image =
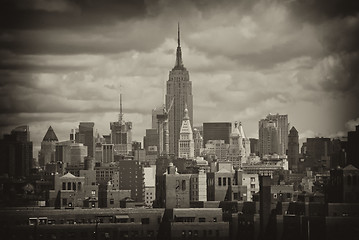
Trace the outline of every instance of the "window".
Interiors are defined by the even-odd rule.
[[[91,193],[92,195],[96,195],[96,191],[94,190],[92,190]]]
[[[71,185],[73,186],[73,190],[76,191],[76,183],[75,182]]]
[[[222,180],[219,176],[218,181],[218,186],[221,186],[221,184],[222,186],[221,181]]]
[[[114,204],[114,199],[110,199],[110,204]]]
[[[149,224],[150,220],[149,218],[141,218],[141,223],[144,224]]]
[[[130,218],[130,222],[134,222],[134,218]]]
[[[251,188],[255,188],[255,184],[251,184],[250,186]]]
[[[226,186],[226,178],[224,176],[223,181],[223,186]]]
[[[255,182],[255,177],[251,177],[250,180],[251,182]]]
[[[277,194],[273,194],[273,198],[276,199],[277,198]]]
[[[182,191],[186,190],[186,181],[184,180],[182,180]]]
[[[217,222],[217,218],[215,216],[213,219],[213,222]]]
[[[199,222],[205,222],[207,220],[204,218],[199,218]]]
[[[181,235],[182,235],[183,238],[187,237],[186,236],[186,232],[187,231],[183,230]]]
[[[67,190],[71,190],[71,182],[68,182],[67,186]]]
[[[66,183],[64,181],[62,184],[62,190],[66,190]]]

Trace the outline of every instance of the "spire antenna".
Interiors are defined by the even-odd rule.
[[[180,47],[180,24],[178,21],[178,47]]]

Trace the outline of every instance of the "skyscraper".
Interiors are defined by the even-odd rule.
[[[41,149],[39,155],[39,164],[40,166],[44,166],[48,163],[56,161],[55,160],[56,143],[58,142],[58,139],[52,127],[50,126],[47,131],[41,143]]]
[[[298,131],[294,128],[296,127],[292,127],[289,134],[288,139],[288,159],[289,169],[294,171],[297,172],[298,170],[299,152],[299,138]]]
[[[6,134],[2,140],[0,140],[0,175],[5,174],[9,176],[21,177],[29,175],[32,165],[33,155],[33,145],[30,141],[30,135],[29,126],[25,125],[17,127],[11,131],[11,134]]]
[[[172,101],[173,101],[172,109],[169,113],[168,119],[169,127],[169,150],[170,154],[175,154],[173,155],[178,156],[178,143],[182,121],[184,116],[185,105],[187,105],[188,113],[191,126],[193,126],[193,102],[192,87],[192,83],[189,79],[189,73],[183,64],[182,57],[180,42],[180,30],[178,24],[178,44],[177,48],[175,65],[169,74],[169,78],[167,82],[166,109],[169,109]]]
[[[277,153],[281,155],[286,154],[286,150],[288,149],[288,124],[288,115],[279,115],[278,113],[274,115],[271,114],[267,115],[266,119],[271,120],[276,122],[277,129],[278,145],[278,151]]]
[[[86,146],[87,146],[88,154],[88,156],[93,157],[94,157],[94,151],[95,147],[94,134],[93,127],[94,129],[94,123],[92,122],[80,122],[79,127],[79,133],[77,140],[78,138],[78,143],[83,143],[85,147]]]
[[[122,95],[120,95],[120,109],[119,120],[116,122],[112,122],[110,123],[111,135],[111,143],[114,144],[114,151],[115,155],[129,155],[132,150],[132,122],[126,122],[123,120],[122,105]]]
[[[261,157],[264,156],[262,155],[278,153],[278,136],[277,134],[278,130],[277,126],[276,121],[274,121],[266,119],[263,119],[259,121],[259,153]]]

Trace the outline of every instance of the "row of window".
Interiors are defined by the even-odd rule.
[[[218,177],[218,186],[222,186],[222,182],[224,187],[225,186],[227,185],[227,178],[228,180],[228,185],[232,184],[231,183],[231,178],[222,177],[224,178],[220,177]],[[223,183],[222,181],[223,178]]]
[[[200,233],[199,232],[198,230],[182,230],[182,234],[181,234],[183,238],[194,237],[198,237]],[[202,233],[202,237],[213,236],[220,237],[220,231],[218,230],[203,230]]]

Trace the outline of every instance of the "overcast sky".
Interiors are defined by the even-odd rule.
[[[16,126],[26,124],[30,125],[31,139],[37,149],[50,124],[60,140],[68,140],[70,129],[78,127],[79,121],[93,121],[100,134],[109,134],[110,121],[117,121],[119,109],[118,94],[123,93],[124,120],[133,122],[133,139],[141,142],[146,129],[151,127],[151,109],[163,105],[164,87],[175,61],[177,22],[181,24],[181,42],[184,65],[189,71],[193,87],[194,111],[194,125],[199,127],[203,122],[220,121],[241,121],[248,137],[258,137],[258,121],[270,113],[288,114],[290,124],[298,130],[301,138],[320,136],[330,137],[343,136],[359,122],[359,86],[358,82],[359,60],[359,1],[321,0],[282,0],[184,1],[97,1],[85,0],[69,1],[61,0],[1,1],[0,20],[1,31],[0,38],[0,134],[8,133]]]

